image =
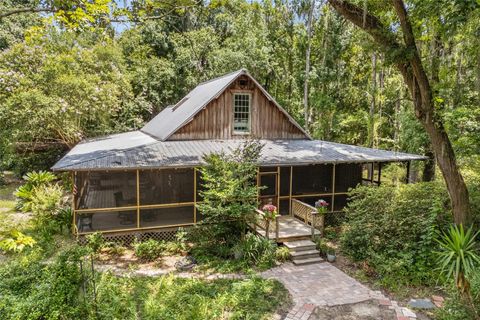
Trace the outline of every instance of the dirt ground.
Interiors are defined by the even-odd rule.
[[[310,316],[309,320],[381,320],[396,320],[397,318],[394,311],[384,307],[379,306],[377,302],[369,301],[354,304],[337,306],[331,307],[317,308],[314,313]]]

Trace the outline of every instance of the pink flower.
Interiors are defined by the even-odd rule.
[[[267,204],[262,207],[262,211],[272,213],[277,211],[277,207],[271,204]]]
[[[319,200],[315,202],[315,207],[317,208],[326,207],[330,204],[329,203],[322,199]]]

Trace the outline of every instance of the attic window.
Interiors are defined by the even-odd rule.
[[[249,133],[250,129],[250,107],[251,95],[248,93],[234,93],[233,105],[234,121],[233,123],[234,127],[234,133]]]

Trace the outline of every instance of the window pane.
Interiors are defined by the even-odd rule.
[[[188,202],[193,202],[194,184],[193,169],[170,169],[166,170],[144,170],[140,171],[140,205],[165,204]]]
[[[149,209],[141,209],[140,214],[140,227],[149,227],[162,226],[184,224],[193,224],[194,208],[193,206],[184,206],[180,207],[161,208]]]
[[[353,188],[362,182],[362,164],[337,164],[335,171],[335,192],[347,192],[349,188]]]
[[[136,195],[136,171],[122,172],[117,172],[113,171],[107,172],[98,172],[93,171],[89,172],[77,172],[75,184],[76,186],[76,209],[109,208],[131,206],[136,206],[137,202]]]
[[[125,211],[118,211],[83,213],[77,213],[76,218],[76,225],[79,232],[87,232],[98,231],[115,230],[132,229],[137,227],[137,214],[136,210],[129,210]]]
[[[333,165],[330,164],[326,165],[317,165],[307,166],[293,167],[292,194],[296,195],[309,194],[313,194],[330,193],[332,190],[332,173]]]
[[[249,122],[250,112],[250,94],[234,94],[233,104],[234,114],[234,131],[247,132],[250,130],[249,126],[250,120]]]

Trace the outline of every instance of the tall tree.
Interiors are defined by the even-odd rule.
[[[313,19],[313,15],[315,7],[315,0],[312,0],[310,3],[306,28],[307,28],[307,44],[305,62],[305,69],[304,92],[304,97],[303,104],[304,102],[304,107],[305,127],[307,131],[309,131],[310,113],[309,115],[308,95],[309,91],[308,89],[308,85],[310,70],[310,62],[311,46]]]
[[[400,24],[400,29],[403,35],[403,44],[397,41],[397,37],[392,28],[386,28],[379,18],[363,8],[344,0],[328,0],[334,9],[345,18],[370,34],[373,38],[386,52],[393,61],[403,78],[412,97],[416,117],[421,123],[428,135],[435,153],[436,159],[444,177],[451,200],[455,222],[464,224],[470,221],[469,199],[467,187],[459,170],[452,144],[445,130],[442,119],[436,110],[429,78],[426,73],[424,66],[419,54],[410,18],[402,0],[392,0],[392,5]]]

